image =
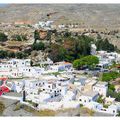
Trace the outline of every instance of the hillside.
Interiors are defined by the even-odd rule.
[[[30,21],[31,23],[35,23],[39,21],[39,20],[43,20],[47,19],[46,15],[50,13],[52,13],[50,20],[55,20],[55,23],[77,23],[81,24],[81,26],[88,27],[92,27],[97,28],[101,27],[105,28],[119,28],[120,26],[120,18],[118,17],[120,14],[120,4],[18,4],[9,4],[11,5],[7,5],[1,8],[0,9],[0,22],[13,22],[22,20],[26,21]]]
[[[73,24],[71,25],[79,24],[79,28],[70,28],[69,31],[71,31],[72,35],[75,36],[74,32],[78,32],[79,36],[80,35],[84,34],[91,37],[95,39],[97,38],[98,34],[102,37],[102,40],[105,40],[107,38],[109,42],[115,45],[119,50],[120,48],[120,17],[119,19],[120,13],[120,4],[9,4],[2,6],[0,4],[0,23],[9,23],[7,24],[0,24],[0,32],[4,33],[8,36],[8,40],[4,42],[0,42],[0,50],[5,50],[15,52],[23,51],[26,50],[30,52],[32,46],[34,42],[34,33],[35,29],[33,27],[29,26],[20,26],[16,24],[8,24],[11,23],[18,23],[22,21],[26,22],[29,24],[34,24],[40,22],[38,21],[52,20],[55,22],[52,24]],[[50,32],[50,31],[39,30],[39,36],[41,36],[41,41],[45,44],[45,48],[48,48],[42,51],[32,51],[30,58],[35,58],[35,54],[37,56],[36,61],[43,58],[40,56],[48,56],[48,52],[51,51],[51,43],[53,43],[53,51],[52,58],[54,54],[54,52],[58,52],[58,54],[61,49],[62,48],[58,49],[57,50],[58,46],[54,46],[54,44],[62,44],[65,49],[69,49],[74,45],[71,43],[68,44],[68,41],[66,42],[64,47],[63,41],[64,43],[63,34],[67,31],[58,30],[56,33],[54,30]],[[24,36],[26,37],[26,40],[16,41],[15,36],[19,37]],[[84,46],[87,44],[85,40]],[[69,48],[65,48],[67,44]],[[74,53],[73,50],[71,54]],[[64,50],[63,48],[63,52],[64,54]]]

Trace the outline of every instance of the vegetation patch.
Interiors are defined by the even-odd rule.
[[[84,114],[89,116],[93,116],[94,115],[94,111],[89,109],[90,108],[82,107],[80,111],[82,112],[80,112],[82,116],[82,114]]]
[[[103,73],[102,77],[102,81],[104,81],[108,82],[115,79],[120,77],[120,73],[116,72],[111,72],[107,73]]]
[[[4,106],[3,102],[0,101],[0,114],[1,116],[5,108],[5,104]]]
[[[74,60],[73,64],[74,68],[79,69],[80,69],[86,66],[90,68],[94,68],[96,64],[100,63],[99,62],[99,60],[96,56],[90,55],[88,56],[86,56],[80,59]]]

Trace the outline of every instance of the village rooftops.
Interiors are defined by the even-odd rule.
[[[98,92],[93,91],[89,91],[85,93],[83,93],[83,96],[93,97],[92,98],[97,95],[98,95]]]
[[[105,87],[109,84],[107,82],[103,82],[99,81],[96,85],[96,86],[101,87]]]
[[[52,75],[41,75],[40,79],[39,77],[40,80],[43,79],[47,81],[51,80],[50,81],[52,80],[53,81],[59,80],[58,79],[56,76]]]
[[[107,97],[106,96],[105,101],[107,101],[114,102],[115,100],[115,98]]]
[[[56,62],[55,65],[64,65],[68,64],[72,65],[72,63],[68,62],[63,62],[65,61],[61,62]]]
[[[94,85],[98,82],[95,80],[86,80],[86,84],[89,85],[93,86]]]

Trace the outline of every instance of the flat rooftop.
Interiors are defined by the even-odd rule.
[[[95,96],[99,93],[94,91],[89,91],[82,94],[84,95],[82,96],[86,96],[93,97]]]
[[[97,82],[96,86],[105,86],[109,84],[107,82],[103,82],[99,81],[100,82]]]
[[[22,97],[22,93],[12,92],[8,92],[10,93],[5,93],[5,96],[11,96],[18,97]]]

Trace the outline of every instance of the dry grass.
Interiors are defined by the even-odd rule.
[[[82,107],[80,111],[82,112],[80,112],[82,116],[82,114],[85,114],[87,116],[93,116],[94,112],[94,111],[85,107]]]
[[[55,116],[56,112],[55,111],[46,109],[47,110],[42,110],[38,111],[26,105],[18,104],[17,104],[14,110],[15,111],[22,109],[24,109],[26,111],[31,113],[36,116]]]
[[[3,102],[0,101],[0,114],[1,116],[5,108],[5,104],[4,106]]]
[[[40,116],[55,116],[56,112],[55,111],[46,109],[47,110],[43,110],[36,112],[35,111],[35,115]]]

